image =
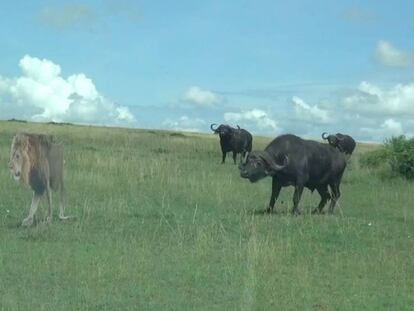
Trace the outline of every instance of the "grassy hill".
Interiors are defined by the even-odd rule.
[[[284,188],[277,203],[277,213],[268,216],[262,213],[270,198],[271,180],[267,179],[256,184],[241,179],[237,168],[230,159],[222,166],[217,136],[208,135],[97,127],[9,122],[0,123],[0,310],[11,310],[326,310],[411,310],[414,303],[414,185],[401,179],[382,180],[376,172],[361,168],[358,163],[358,155],[376,146],[359,145],[345,174],[341,189],[342,195],[334,215],[312,216],[309,211],[319,203],[319,195],[305,190],[300,206],[302,215],[296,217],[289,214],[292,204],[292,189]],[[77,216],[75,221],[59,222],[56,216],[51,226],[40,222],[30,228],[20,228],[21,221],[27,215],[32,193],[11,180],[7,166],[12,135],[20,130],[55,134],[65,143],[67,214]],[[262,149],[272,139],[254,137],[254,149]],[[38,212],[40,221],[47,210],[43,204]]]

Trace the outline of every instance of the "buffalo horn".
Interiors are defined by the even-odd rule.
[[[284,159],[284,163],[281,165],[278,164],[273,161],[271,165],[272,169],[276,171],[282,170],[283,169],[288,165],[289,161],[288,155],[287,157],[285,154]]]
[[[217,130],[212,127],[218,124],[213,124],[215,123],[211,124],[211,126],[210,127],[212,131],[214,131]]]
[[[323,134],[322,132],[322,137],[325,141],[328,137],[328,133],[324,132]]]
[[[265,161],[271,170],[275,171],[279,171],[283,169],[288,165],[289,161],[289,160],[288,156],[284,155],[284,163],[281,165],[276,163],[267,152],[260,152],[262,153],[258,156],[260,157]]]
[[[247,162],[247,158],[249,154],[249,152],[246,152],[244,157],[242,161],[243,165],[244,164]]]

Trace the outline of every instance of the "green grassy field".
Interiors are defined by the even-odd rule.
[[[376,172],[358,167],[358,155],[374,146],[360,145],[345,173],[341,189],[342,195],[334,215],[311,216],[309,211],[319,203],[319,195],[305,190],[300,206],[302,216],[290,216],[292,189],[284,188],[277,203],[278,212],[271,215],[262,214],[270,198],[271,178],[252,184],[240,178],[238,170],[230,159],[222,166],[218,138],[214,136],[125,129],[0,122],[0,310],[412,310],[414,305],[414,185],[401,179],[383,180]],[[19,130],[56,134],[65,144],[67,204],[67,214],[77,216],[75,221],[61,222],[57,220],[58,206],[54,206],[55,218],[51,225],[40,222],[30,228],[20,228],[21,221],[27,215],[32,193],[11,180],[7,166],[11,138]],[[255,138],[254,149],[263,149],[271,138]],[[43,204],[38,212],[40,221],[47,208]]]

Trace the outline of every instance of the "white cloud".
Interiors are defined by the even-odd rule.
[[[414,116],[414,83],[405,85],[399,84],[387,89],[383,89],[367,82],[362,82],[359,86],[357,91],[343,100],[343,103],[346,109],[366,115],[395,115]]]
[[[331,120],[328,111],[320,108],[317,105],[311,106],[301,99],[301,98],[295,96],[292,98],[292,102],[297,117],[303,120],[318,123],[323,123],[325,124],[330,122]]]
[[[401,123],[396,121],[392,119],[386,119],[381,126],[381,128],[385,129],[387,131],[392,133],[392,135],[399,135],[403,134],[403,131]]]
[[[204,90],[196,86],[192,86],[184,93],[183,98],[186,101],[198,106],[211,106],[219,102],[219,97],[214,93],[210,91],[206,90]]]
[[[61,67],[46,59],[41,60],[37,58],[33,58],[27,55],[20,60],[19,65],[24,75],[28,77],[32,78],[37,81],[44,82],[49,81],[54,78],[60,75],[61,71]]]
[[[245,111],[238,113],[232,112],[228,112],[224,113],[224,120],[227,122],[232,122],[234,123],[241,122],[256,126],[260,131],[266,131],[270,130],[277,133],[281,131],[279,127],[277,122],[270,117],[265,111],[258,109],[253,109],[249,111]]]
[[[387,137],[396,136],[398,136],[404,134],[403,128],[401,123],[395,120],[390,118],[391,119],[386,119],[379,127],[373,128],[362,127],[361,130],[364,133],[369,135],[373,140],[380,141]]]
[[[341,116],[348,115],[351,117],[347,119],[342,118],[338,120],[341,124],[346,125],[363,138],[372,141],[383,141],[386,137],[402,135],[411,136],[414,131],[414,122],[410,121],[414,119],[414,83],[408,84],[398,84],[388,87],[380,86],[363,81],[351,95],[347,96],[342,99],[342,106],[338,109],[344,109]]]
[[[22,71],[22,76],[12,79],[0,78],[0,105],[7,109],[10,117],[21,118],[43,121],[63,121],[106,124],[118,124],[135,122],[135,118],[130,112],[128,108],[117,105],[106,98],[98,92],[92,80],[82,73],[71,75],[66,79],[61,76],[61,70],[60,66],[47,59],[40,59],[26,55],[21,60],[19,64]]]
[[[375,57],[378,62],[386,66],[395,67],[407,67],[411,66],[414,62],[414,53],[404,52],[399,50],[390,43],[382,40],[378,42],[375,52]]]
[[[203,120],[199,118],[189,118],[189,117],[185,115],[180,117],[180,118],[176,120],[168,118],[161,123],[163,127],[177,131],[197,132],[201,132],[205,126],[206,122]]]
[[[127,107],[120,106],[116,107],[117,117],[117,118],[122,121],[133,122],[135,121],[135,118],[132,113],[131,113]]]

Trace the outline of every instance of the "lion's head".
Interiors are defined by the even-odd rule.
[[[41,159],[45,157],[44,151],[49,143],[51,137],[44,135],[39,135],[23,133],[19,133],[14,136],[11,147],[9,167],[13,178],[18,182],[30,185],[30,179],[33,168],[38,168],[43,165],[40,165]]]
[[[11,173],[15,181],[28,184],[29,178],[29,174],[31,166],[32,166],[30,162],[31,158],[29,155],[29,139],[27,135],[23,134],[18,134],[14,136],[11,147],[10,159],[9,166]]]

